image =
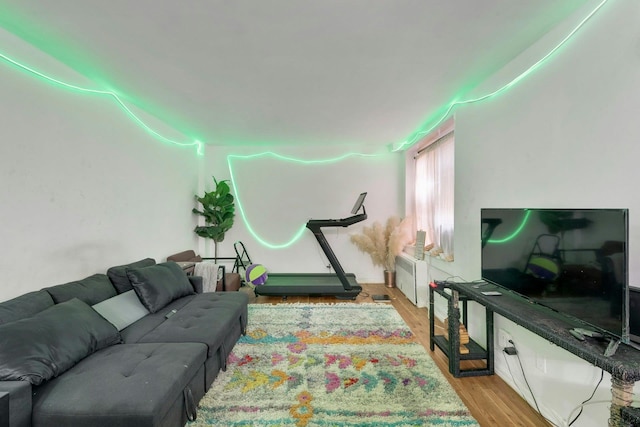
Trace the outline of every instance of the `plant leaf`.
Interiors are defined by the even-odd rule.
[[[203,216],[207,226],[198,226],[193,230],[198,236],[213,239],[215,243],[223,241],[226,232],[233,226],[235,214],[234,197],[230,192],[230,188],[227,180],[218,181],[215,177],[212,177],[215,185],[214,191],[205,192],[202,196],[195,195],[195,199],[202,205],[202,210],[192,208],[192,213]]]

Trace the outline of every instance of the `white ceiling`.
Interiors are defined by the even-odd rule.
[[[0,25],[108,88],[114,89],[128,100],[191,137],[213,144],[334,144],[351,143],[384,144],[402,141],[437,111],[515,57],[588,0],[202,0],[19,0],[0,4]]]

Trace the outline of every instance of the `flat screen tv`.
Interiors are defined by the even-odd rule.
[[[539,304],[579,321],[580,327],[597,331],[609,337],[629,343],[628,232],[628,209],[481,209],[482,233],[482,254],[481,267],[483,280],[515,292]]]

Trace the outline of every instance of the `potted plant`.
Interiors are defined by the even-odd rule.
[[[227,180],[218,181],[213,177],[215,187],[213,191],[205,192],[203,196],[195,196],[196,200],[202,205],[202,211],[193,207],[192,212],[203,216],[205,221],[205,225],[195,227],[194,231],[198,236],[214,240],[214,257],[218,259],[218,243],[223,241],[226,233],[233,226],[235,214],[234,196],[230,192],[230,188]]]
[[[384,226],[379,222],[376,221],[372,226],[364,226],[360,234],[354,234],[350,236],[351,242],[355,244],[360,251],[369,254],[374,265],[384,267],[385,286],[389,287],[395,287],[395,259],[396,255],[400,254],[404,246],[411,241],[411,234],[409,230],[409,223],[406,219],[402,221],[398,216],[389,217]]]

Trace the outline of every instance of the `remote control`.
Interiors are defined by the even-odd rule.
[[[591,330],[580,328],[575,328],[574,330],[579,333],[585,336],[588,336],[594,338],[602,338],[603,336],[601,333]]]
[[[569,332],[572,335],[577,339],[581,341],[585,341],[585,336],[576,330],[574,329],[570,329]]]

